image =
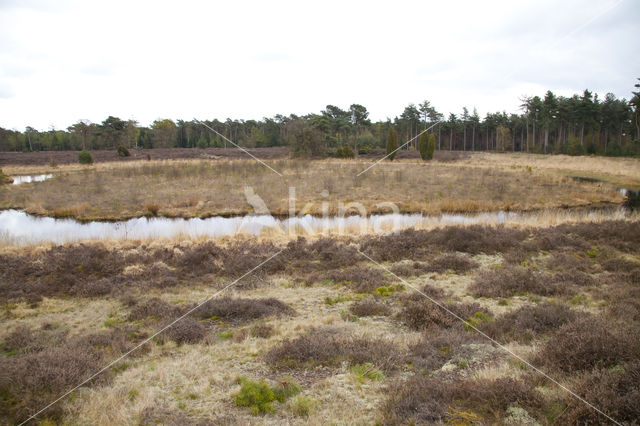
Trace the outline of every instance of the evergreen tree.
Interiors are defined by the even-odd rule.
[[[395,151],[398,147],[398,135],[395,129],[391,124],[387,127],[389,128],[387,136],[386,146],[386,150],[389,160],[394,160],[396,153]]]

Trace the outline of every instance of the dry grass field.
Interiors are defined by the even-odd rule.
[[[640,417],[640,341],[640,224],[635,220],[523,229],[479,226],[406,231],[357,239],[300,239],[283,245],[249,239],[212,242],[134,244],[130,242],[5,249],[0,253],[0,298],[3,327],[0,333],[0,421],[9,424],[21,421],[182,314],[188,316],[37,417],[42,424],[434,424],[588,424],[607,423],[607,419],[527,366],[530,362],[619,422],[632,423]],[[198,309],[193,308],[280,250],[276,257]],[[521,357],[516,359],[475,331],[475,327]]]
[[[53,173],[56,177],[42,183],[5,186],[0,189],[0,208],[17,208],[35,214],[59,217],[73,217],[83,220],[114,220],[151,215],[174,217],[205,217],[221,215],[240,215],[253,212],[245,197],[244,188],[251,187],[262,199],[273,215],[289,215],[289,188],[295,187],[296,213],[323,214],[323,202],[330,215],[339,214],[341,203],[346,206],[354,202],[362,203],[368,214],[387,213],[391,211],[383,202],[394,202],[403,213],[482,212],[500,210],[519,211],[586,206],[616,205],[622,202],[623,196],[617,192],[616,187],[640,188],[640,161],[636,159],[621,159],[510,154],[476,154],[428,163],[410,159],[382,163],[357,177],[372,161],[368,159],[307,161],[282,159],[268,160],[268,164],[284,176],[280,176],[253,160],[231,159],[140,161],[99,163],[93,166],[67,165],[57,167],[20,165],[4,166],[3,170],[9,175]],[[601,179],[601,183],[575,180],[574,176]]]

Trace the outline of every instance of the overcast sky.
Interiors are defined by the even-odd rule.
[[[329,103],[345,108],[356,102],[367,107],[373,120],[397,117],[407,105],[428,99],[439,111],[459,113],[463,106],[476,107],[481,115],[499,110],[517,112],[522,95],[543,95],[547,88],[566,96],[588,88],[603,95],[608,92],[628,99],[640,72],[640,1],[469,1],[412,2],[278,1],[173,2],[0,0],[0,127],[22,129],[28,124],[39,129],[64,128],[83,118],[99,123],[111,114],[147,125],[157,118],[186,119],[258,119],[280,114],[320,112]]]

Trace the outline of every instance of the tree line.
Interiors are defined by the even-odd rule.
[[[31,127],[21,131],[0,128],[0,151],[86,150],[115,149],[119,146],[144,149],[181,147],[186,148],[232,147],[226,138],[243,147],[289,146],[295,156],[322,156],[332,153],[345,151],[363,154],[375,149],[385,148],[390,128],[396,132],[401,143],[413,139],[404,149],[419,149],[417,135],[431,126],[430,132],[435,137],[435,150],[490,151],[513,151],[537,153],[593,154],[640,156],[640,91],[632,93],[631,100],[619,99],[609,93],[602,99],[587,89],[582,93],[568,97],[558,96],[548,90],[544,96],[523,97],[519,114],[502,112],[488,113],[482,119],[475,108],[471,111],[465,106],[459,114],[450,113],[446,116],[440,112],[427,100],[417,105],[410,103],[398,117],[372,123],[367,108],[356,103],[345,109],[329,104],[321,112],[304,115],[278,115],[260,120],[200,120],[225,137],[217,135],[195,121],[158,119],[149,126],[142,126],[134,120],[125,120],[111,116],[100,123],[81,120],[63,130],[39,131]]]

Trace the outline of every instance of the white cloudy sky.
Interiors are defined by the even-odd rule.
[[[213,2],[0,0],[0,126],[7,128],[64,128],[82,118],[99,123],[110,114],[148,124],[157,118],[256,119],[277,114],[320,112],[328,103],[346,108],[352,103],[365,104],[374,120],[399,115],[407,104],[429,99],[440,111],[459,113],[462,106],[477,107],[480,114],[495,110],[517,111],[521,95],[543,95],[547,88],[565,96],[589,88],[601,94],[608,92],[627,99],[640,73],[640,2],[636,0],[555,1],[388,1],[241,1]]]

